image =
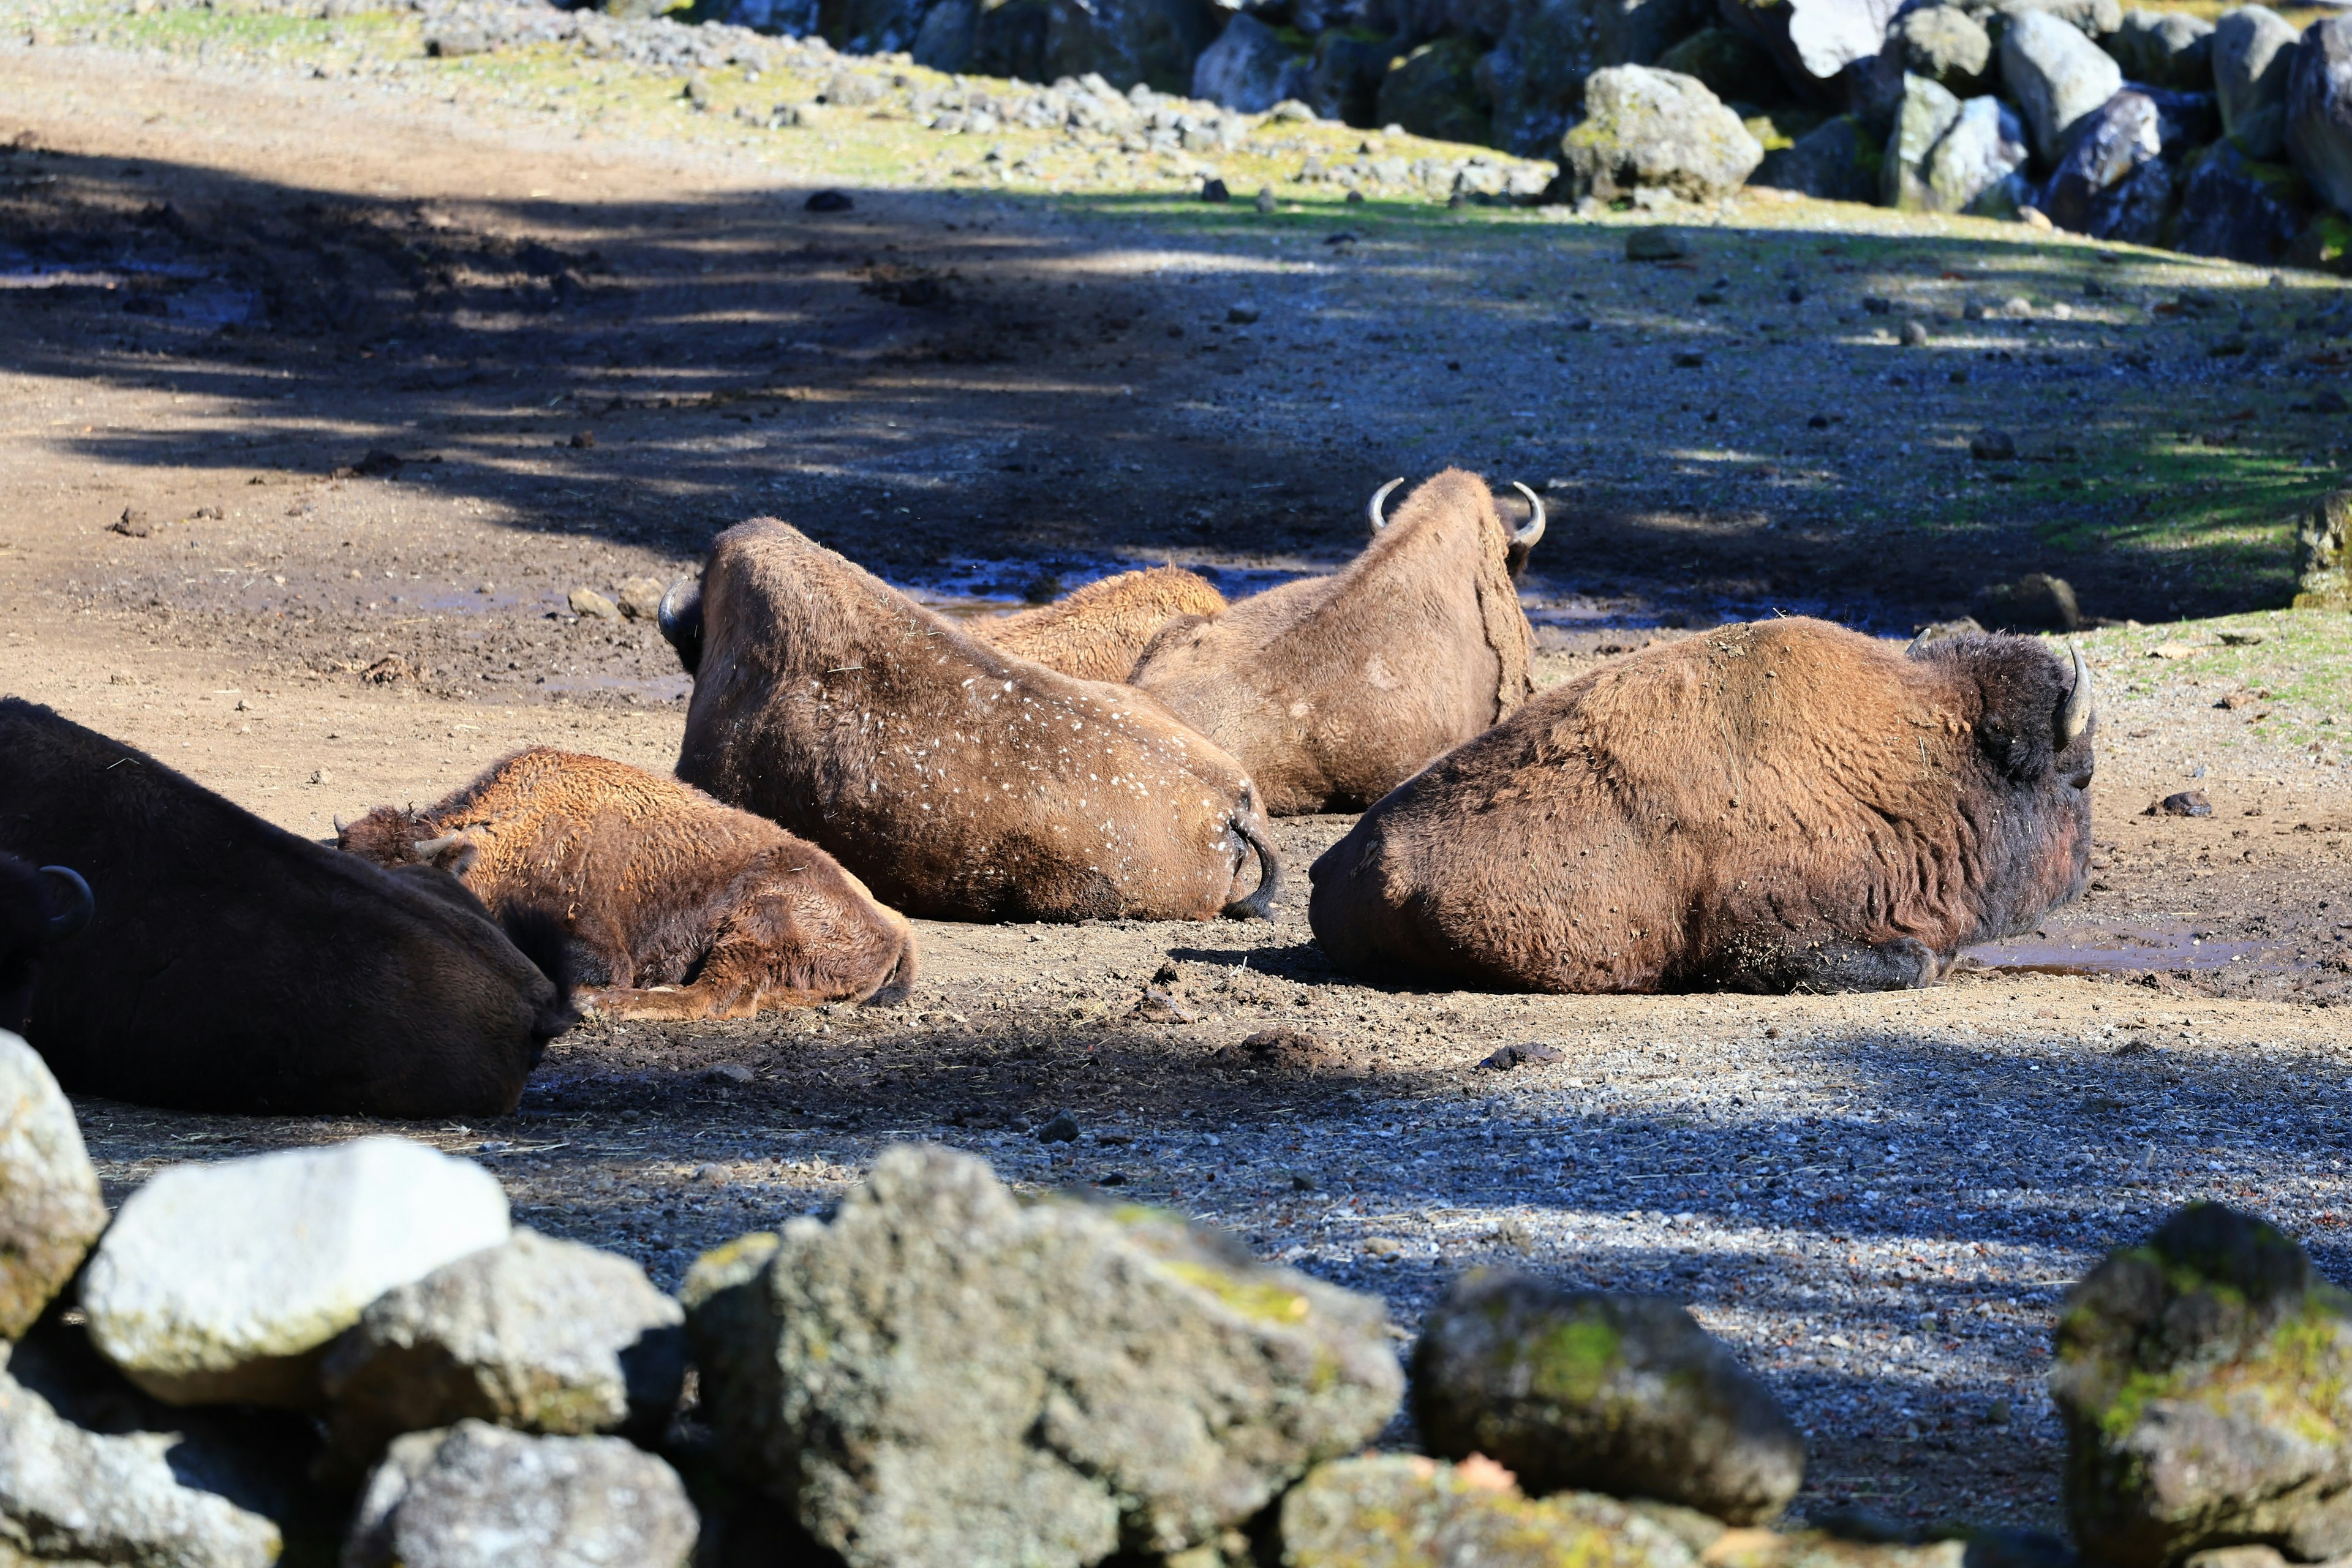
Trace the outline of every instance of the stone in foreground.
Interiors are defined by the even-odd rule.
[[[73,1275],[108,1219],[95,1170],[85,1150],[72,1109],[37,1053],[16,1035],[0,1029],[0,1337],[12,1341],[23,1335]]]
[[[399,1138],[371,1137],[338,1145],[167,1170],[129,1197],[87,1267],[80,1293],[93,1342],[141,1388],[173,1404],[237,1403],[301,1408],[320,1400],[319,1364],[327,1345],[383,1292],[509,1237],[507,1200],[497,1181],[478,1166]]]
[[[366,1487],[342,1558],[342,1568],[682,1568],[690,1560],[698,1532],[697,1514],[677,1475],[667,1463],[619,1438],[530,1436],[468,1420],[446,1430],[410,1434],[396,1440]]]
[[[66,1420],[43,1396],[0,1371],[0,1562],[138,1565],[144,1568],[272,1568],[284,1544],[277,1523],[181,1475],[191,1457],[184,1445],[168,1434],[103,1435]]]
[[[1507,1472],[1487,1460],[1453,1466],[1410,1455],[1339,1460],[1318,1467],[1284,1498],[1280,1516],[1283,1560],[1288,1568],[1696,1568],[1698,1560],[1673,1531],[1615,1499],[1572,1491],[1533,1501],[1519,1494]]]
[[[1570,197],[1609,202],[1645,188],[1665,190],[1689,202],[1717,202],[1737,192],[1763,159],[1763,148],[1740,120],[1696,79],[1650,68],[1628,66],[1601,69],[1586,79],[1586,118],[1561,139],[1561,163]]]
[[[1737,1525],[1755,1524],[1776,1516],[1801,1485],[1805,1456],[1801,1436],[1762,1384],[1680,1306],[1664,1299],[1569,1291],[1526,1274],[1478,1268],[1465,1276],[1432,1315],[1413,1355],[1414,1414],[1428,1448],[1449,1458],[1482,1454],[1512,1470],[1532,1494],[1582,1489],[1685,1504]]]
[[[942,1148],[901,1146],[886,1152],[829,1224],[805,1218],[713,1252],[697,1264],[683,1290],[708,1413],[725,1452],[855,1568],[960,1568],[977,1562],[1077,1568],[1119,1550],[1174,1553],[1252,1517],[1310,1464],[1364,1444],[1396,1409],[1402,1384],[1380,1302],[1268,1266],[1160,1211],[1052,1199],[1022,1203],[980,1161]]]
[[[470,1416],[525,1431],[581,1436],[633,1427],[657,1430],[678,1399],[685,1371],[683,1312],[633,1261],[594,1248],[524,1231],[505,1244],[465,1258],[379,1297],[331,1351],[322,1368],[335,1447],[348,1459],[365,1464],[398,1434],[446,1426]]]
[[[2205,1548],[2248,1544],[2274,1546],[2291,1559],[2317,1562],[2352,1552],[2352,1298],[2316,1277],[2304,1250],[2264,1222],[2219,1205],[2199,1203],[2174,1214],[2144,1247],[2117,1250],[2071,1291],[2060,1321],[2051,1387],[2069,1432],[2064,1489],[2072,1532],[2086,1559],[2114,1564],[2177,1563]]]

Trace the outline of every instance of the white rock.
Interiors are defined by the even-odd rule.
[[[40,1056],[19,1037],[0,1029],[0,1336],[13,1341],[26,1331],[68,1280],[108,1221],[97,1175],[87,1153],[71,1108]]]
[[[2225,14],[2216,24],[2211,38],[2211,66],[2222,130],[2247,154],[2260,161],[2276,161],[2284,148],[2286,104],[2292,59],[2299,37],[2296,27],[2262,5],[2247,5]]]
[[[2300,171],[2340,213],[2352,214],[2352,16],[2338,16],[2312,24],[2299,42],[2292,58],[2286,141]]]
[[[2077,29],[2043,12],[2027,12],[2011,17],[2002,34],[2001,53],[2003,78],[2021,110],[2037,153],[2046,161],[2054,162],[2067,150],[2068,135],[2076,123],[2105,103],[2124,86],[2121,69],[2115,60]]]
[[[81,1297],[93,1342],[139,1386],[173,1404],[241,1403],[309,1408],[320,1399],[318,1364],[325,1346],[382,1294],[468,1254],[502,1244],[511,1234],[506,1198],[495,1179],[478,1166],[399,1138],[371,1137],[338,1145],[167,1170],[129,1198],[85,1271]]]

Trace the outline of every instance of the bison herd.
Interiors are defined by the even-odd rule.
[[[1268,816],[1360,809],[1363,816],[1309,871],[1315,939],[1343,971],[1398,982],[1544,992],[1890,988],[1932,983],[1964,946],[2022,931],[2084,886],[2095,722],[2086,667],[2027,638],[1970,635],[1905,649],[1810,618],[1729,626],[1622,658],[1538,695],[1516,581],[1545,527],[1541,500],[1520,486],[1528,518],[1511,522],[1478,476],[1449,469],[1385,511],[1393,482],[1372,499],[1370,544],[1346,569],[1231,603],[1194,574],[1166,567],[1095,583],[1048,606],[992,620],[949,620],[773,518],[734,526],[663,600],[658,624],[695,681],[675,778],[548,747],[519,752],[431,808],[372,810],[324,847],[270,826],[145,755],[26,701],[0,700],[0,1026],[24,1030],[68,1089],[179,1108],[427,1117],[509,1110],[548,1040],[589,1010],[674,1020],[905,996],[918,973],[913,917],[963,921],[1265,918],[1283,882]]]

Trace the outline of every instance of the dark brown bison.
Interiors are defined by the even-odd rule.
[[[1516,531],[1506,527],[1482,479],[1462,470],[1445,470],[1416,489],[1384,526],[1380,505],[1397,480],[1372,498],[1373,542],[1338,574],[1283,584],[1208,617],[1171,621],[1138,658],[1128,679],[1244,763],[1272,815],[1359,809],[1381,796],[1432,759],[1516,710],[1531,690],[1532,637],[1514,582],[1545,525],[1541,502],[1523,487],[1533,518]]]
[[[0,1028],[21,1035],[25,1030],[42,954],[48,947],[79,935],[87,926],[94,910],[92,895],[85,880],[69,868],[52,866],[37,868],[9,855],[0,854]]]
[[[386,867],[431,863],[453,873],[495,915],[541,910],[560,921],[583,1003],[620,1017],[738,1018],[761,1011],[841,1001],[897,1001],[908,992],[918,963],[912,928],[824,852],[758,816],[726,806],[678,781],[600,757],[537,747],[509,757],[439,804],[420,812],[383,806],[340,831],[340,847]]]
[[[1074,679],[993,649],[781,521],[761,518],[729,530],[714,544],[696,596],[674,589],[664,624],[696,675],[677,774],[724,801],[758,812],[829,850],[890,904],[917,916],[962,920],[1193,919],[1264,916],[1278,887],[1278,860],[1244,769],[1146,695],[1120,687]]]
[[[1120,574],[1084,586],[1049,605],[1005,616],[968,620],[964,628],[1003,650],[1077,679],[1125,683],[1139,656],[1163,625],[1181,616],[1213,616],[1227,607],[1216,587],[1194,574],[1171,565]]]
[[[1446,755],[1380,803],[1314,866],[1310,921],[1334,963],[1357,973],[1516,990],[1610,993],[1707,987],[1765,992],[1896,988],[1928,984],[1964,946],[2017,933],[2081,891],[2088,861],[2095,719],[2087,669],[2024,637],[1962,636],[1911,652],[1816,620],[1793,618],[1727,627],[1629,657],[1542,694],[1495,729]]]
[[[512,1109],[547,1040],[573,1021],[563,992],[451,877],[434,869],[394,874],[281,830],[203,788],[154,759],[21,700],[0,700],[0,853],[75,866],[94,893],[94,914],[80,939],[47,951],[34,989],[27,1037],[68,1090],[180,1109],[259,1112],[346,1112],[412,1118],[500,1114]],[[518,920],[513,933],[560,973],[560,952],[544,921]]]

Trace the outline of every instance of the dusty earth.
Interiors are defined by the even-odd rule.
[[[2040,1388],[2053,1301],[2090,1263],[2191,1195],[2222,1196],[2273,1215],[2347,1278],[2346,1135],[2333,1110],[2352,1068],[2352,793],[2344,773],[2352,616],[2280,613],[2294,508],[2341,476],[2345,424],[2291,412],[2344,381],[2339,285],[2060,242],[2022,230],[1781,203],[1706,216],[1693,271],[1631,267],[1617,223],[1300,205],[1266,226],[1183,207],[858,186],[852,213],[804,212],[825,157],[679,127],[593,125],[417,76],[359,87],[277,62],[7,42],[0,56],[0,685],[138,744],[279,824],[314,837],[376,803],[432,800],[517,746],[551,742],[663,768],[675,757],[687,681],[648,624],[573,614],[571,592],[676,575],[725,523],[772,511],[951,609],[1003,608],[1126,563],[1175,558],[1242,588],[1345,559],[1374,484],[1452,462],[1548,484],[1554,521],[1527,586],[1546,679],[1728,616],[1812,609],[1900,636],[2026,569],[2063,570],[2105,626],[2084,637],[2103,692],[2097,881],[2089,900],[1927,993],[1845,998],[1528,998],[1383,989],[1333,976],[1307,932],[1300,876],[1270,925],[922,928],[924,983],[907,1005],[676,1027],[592,1023],[557,1042],[515,1118],[403,1131],[492,1163],[528,1224],[627,1251],[672,1285],[698,1248],[829,1202],[888,1140],[929,1137],[982,1151],[1022,1182],[1088,1182],[1202,1215],[1297,1266],[1387,1296],[1404,1331],[1462,1266],[1498,1262],[1684,1300],[1769,1378],[1811,1431],[1815,1460],[1799,1510],[2059,1525],[2057,1427]],[[186,1117],[90,1100],[79,1108],[112,1197],[169,1162],[349,1136],[360,1121]],[[1990,473],[1965,442],[1987,424],[2015,430],[2028,460]],[[1934,346],[1902,350],[1870,297],[1935,316]],[[1295,871],[1347,826],[1323,817],[1282,826]],[[1557,1047],[1559,1061],[1498,1072],[1480,1059],[1524,1042]],[[2198,788],[2209,818],[2143,816],[2158,796]],[[1046,1145],[1033,1131],[1066,1109],[1085,1136]]]

